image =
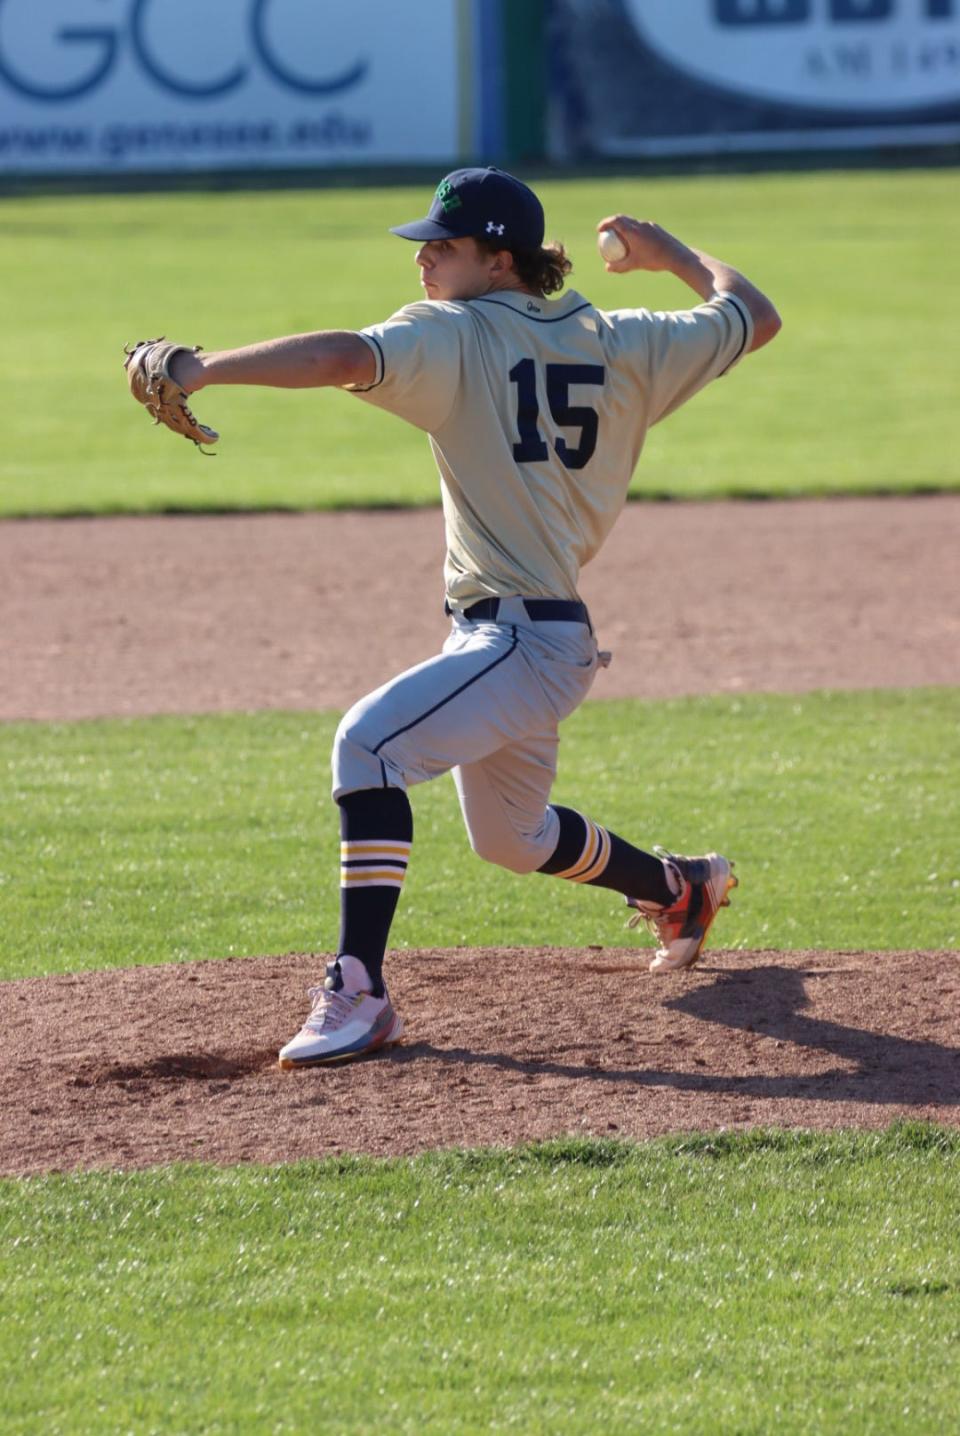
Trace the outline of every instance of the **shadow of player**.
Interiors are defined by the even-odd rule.
[[[823,969],[799,970],[774,966],[717,972],[715,982],[690,991],[664,1004],[665,1008],[706,1021],[837,1057],[845,1067],[818,1074],[755,1076],[736,1089],[762,1096],[793,1096],[907,1105],[960,1105],[960,1049],[926,1039],[909,1038],[846,1025],[804,1012],[809,1003],[806,980],[820,981],[827,975]]]
[[[550,1075],[603,1085],[614,1084],[773,1099],[787,1098],[907,1106],[960,1105],[960,1049],[931,1041],[875,1032],[808,1015],[802,1010],[808,1003],[804,979],[822,977],[821,970],[801,971],[774,966],[716,972],[715,981],[664,1003],[665,1008],[710,1023],[833,1055],[844,1065],[820,1072],[766,1074],[762,1071],[720,1074],[647,1068],[621,1068],[601,1063],[581,1064],[513,1056],[497,1051],[480,1052],[464,1047],[439,1048],[428,1042],[410,1043],[391,1050],[390,1060],[400,1066],[426,1058],[452,1065],[485,1067],[526,1075]]]

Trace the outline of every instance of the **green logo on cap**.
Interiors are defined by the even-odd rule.
[[[445,214],[462,207],[462,200],[456,193],[449,181],[443,180],[439,185],[436,191],[436,198],[440,203]]]

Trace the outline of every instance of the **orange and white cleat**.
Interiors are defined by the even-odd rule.
[[[702,857],[690,857],[655,849],[664,862],[672,866],[680,879],[681,892],[672,905],[667,907],[627,897],[627,905],[637,911],[627,924],[632,928],[644,921],[661,944],[650,964],[651,972],[667,972],[690,968],[698,961],[708,933],[720,907],[729,905],[729,891],[739,884],[733,872],[734,863],[715,852]]]

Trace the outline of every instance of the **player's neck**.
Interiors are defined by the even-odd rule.
[[[541,300],[545,298],[542,292],[521,283],[517,277],[512,272],[491,283],[486,293],[491,294],[497,292],[514,292],[520,294],[528,295]]]

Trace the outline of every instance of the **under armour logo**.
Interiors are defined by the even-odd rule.
[[[489,221],[486,226],[486,234],[496,234],[499,236],[503,236],[505,229],[505,225]]]

